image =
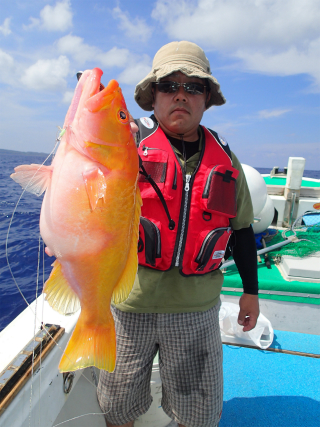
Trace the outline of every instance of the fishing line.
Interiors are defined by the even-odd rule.
[[[53,427],[57,427],[68,422],[81,418],[86,416],[93,415],[106,415],[110,412],[111,408],[110,409],[110,410],[104,413],[90,413],[81,415],[67,420],[54,425]]]
[[[42,302],[42,320],[38,318],[37,314],[39,274],[40,266],[39,267],[40,259],[40,255],[41,235],[39,235],[38,260],[36,288],[36,301],[35,312],[31,307],[20,288],[15,278],[9,261],[8,246],[9,236],[12,223],[18,206],[24,194],[32,182],[37,173],[46,162],[53,154],[57,146],[66,130],[60,128],[60,133],[51,152],[46,158],[30,179],[27,185],[23,190],[14,208],[9,224],[5,244],[5,253],[8,267],[12,278],[20,294],[27,306],[31,311],[34,316],[34,341],[35,343],[36,325],[37,320],[40,322],[41,326],[46,333],[52,340],[62,353],[70,360],[70,358],[66,355],[64,351],[45,326],[43,321],[44,311],[44,305]],[[31,386],[30,395],[29,418],[29,427],[31,422],[32,403],[33,391],[33,363],[32,363]],[[81,415],[62,422],[52,427],[56,427],[70,421],[89,415],[106,415],[111,409],[104,413],[90,413]],[[40,363],[39,367],[40,371],[40,376],[39,397],[41,394],[41,363],[42,347],[41,345],[40,354]],[[81,371],[80,376],[82,376],[91,384],[93,388],[97,389],[97,385],[93,384]],[[44,244],[43,247],[43,286],[45,282],[44,253]],[[112,402],[109,397],[108,399],[112,408]],[[40,410],[39,412],[39,426],[40,424]],[[33,361],[34,359],[34,347],[33,349]],[[39,399],[39,406],[40,404],[40,397]]]
[[[34,174],[30,179],[28,184],[23,190],[16,204],[11,217],[8,228],[5,244],[5,253],[8,267],[13,280],[20,294],[25,302],[27,306],[31,311],[32,313],[41,324],[43,328],[47,334],[53,341],[64,355],[64,350],[60,346],[44,325],[42,321],[38,318],[36,314],[33,310],[23,294],[15,278],[10,265],[8,251],[8,243],[10,231],[13,220],[15,214],[22,197],[26,191],[33,179],[41,168],[54,152],[64,133],[65,133],[65,129],[60,129],[60,133],[56,140],[55,144],[52,150]],[[38,280],[38,272],[37,274],[37,282]],[[39,256],[39,250],[38,252],[38,258]],[[42,307],[42,313],[43,311],[43,305]],[[37,305],[37,298],[36,303]],[[43,275],[44,278],[44,272]],[[33,357],[34,360],[34,354]]]
[[[26,188],[24,188],[16,204],[11,217],[8,228],[5,244],[5,253],[8,267],[13,280],[19,292],[26,304],[31,310],[33,314],[34,314],[32,309],[30,307],[30,305],[24,296],[15,278],[10,265],[8,254],[8,243],[10,231],[14,216],[16,212],[18,206],[22,197],[26,191],[33,179],[37,173],[41,168],[54,152],[57,146],[61,139],[61,132],[59,136],[56,140],[56,142],[52,151],[51,152],[43,162],[38,169],[30,179],[28,184],[27,184]]]
[[[39,372],[39,427],[41,427],[40,420],[40,411],[41,407],[40,402],[41,391],[42,377],[42,345],[41,343],[40,352]],[[45,281],[45,269],[44,244],[42,241],[42,288],[43,288]],[[41,314],[42,324],[43,326],[44,310],[44,304],[42,304],[42,312]]]
[[[34,342],[33,349],[33,353],[32,360],[34,360],[34,356],[35,354],[34,350],[35,348],[36,326],[37,318],[38,290],[39,281],[40,261],[41,237],[40,234],[39,236],[38,249],[38,258],[37,269],[36,290],[35,308],[34,319],[34,325],[33,344]],[[30,395],[29,406],[29,427],[31,426],[31,417],[32,407],[33,389],[34,369],[34,365],[32,362],[31,379]],[[40,363],[40,368],[41,366],[41,361]]]
[[[15,214],[22,197],[26,191],[33,179],[41,168],[54,152],[64,133],[65,133],[65,129],[60,128],[60,132],[58,137],[56,139],[55,145],[50,153],[43,162],[34,174],[30,179],[28,184],[23,190],[15,206],[9,223],[5,244],[5,253],[8,267],[13,280],[20,294],[25,302],[27,306],[38,321],[41,322],[42,327],[61,351],[64,355],[64,351],[58,343],[43,324],[43,322],[37,317],[36,312],[34,312],[30,305],[23,294],[13,274],[9,260],[8,249],[8,243],[10,231],[13,220]],[[43,265],[43,284],[44,282],[44,263]],[[44,305],[42,305],[42,319],[43,315]],[[38,285],[38,270],[37,272],[37,287]],[[38,265],[39,263],[39,249],[38,251]],[[37,304],[37,297],[36,299],[36,306]],[[33,360],[34,358],[34,352],[33,354]],[[35,332],[34,335],[35,338]]]
[[[105,412],[95,413],[88,413],[68,419],[52,426],[53,427],[57,427],[70,421],[84,417],[90,415],[98,415],[102,416],[106,415],[111,411],[112,407],[112,403],[111,399],[107,396],[107,400],[108,400],[110,404],[110,408],[109,410]],[[81,372],[81,376],[96,390],[97,388],[96,384],[92,383],[84,374],[85,373]]]
[[[31,311],[35,317],[34,326],[34,343],[35,341],[35,329],[37,316],[36,311],[34,313],[30,306],[30,305],[23,294],[13,274],[9,260],[8,249],[8,244],[10,231],[13,220],[15,214],[22,197],[37,173],[54,152],[57,146],[61,139],[61,131],[59,136],[56,140],[54,147],[50,153],[43,162],[39,168],[30,179],[26,187],[22,192],[15,206],[9,223],[5,244],[5,253],[8,267],[13,280],[20,294],[25,302],[27,306]],[[31,422],[32,397],[33,393],[33,362],[32,364],[31,387],[30,394],[29,417],[29,427]],[[38,256],[37,280],[36,289],[36,294],[37,296],[38,289],[39,265],[39,254]],[[34,360],[34,347],[33,350],[33,355],[32,359]],[[36,298],[36,308],[37,306],[37,297]],[[40,250],[38,249],[38,255]],[[39,243],[40,245],[40,238]]]
[[[35,342],[36,330],[37,313],[38,307],[38,300],[39,280],[40,272],[41,250],[41,240],[41,236],[39,232],[38,253],[38,261],[37,270],[36,291],[36,295],[35,302],[36,300],[35,308],[34,329],[34,340]],[[39,367],[40,373],[39,394],[39,427],[40,425],[40,407],[41,385],[41,374],[42,352],[42,344],[41,342],[40,349],[40,356],[39,354],[40,360]],[[32,363],[32,365],[32,382],[33,384],[33,379],[34,367]],[[43,272],[44,270],[44,263],[42,264],[43,268]],[[43,309],[42,311],[42,320],[43,318]],[[29,423],[30,425],[31,418],[30,416],[30,420]],[[31,406],[30,409],[31,411]]]

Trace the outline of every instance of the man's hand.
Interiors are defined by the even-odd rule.
[[[244,332],[249,331],[255,327],[257,322],[257,319],[259,315],[259,300],[258,295],[254,295],[243,293],[241,297],[239,302],[240,310],[238,318],[238,324],[244,326],[243,329]]]

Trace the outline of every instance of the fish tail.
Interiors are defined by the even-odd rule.
[[[81,313],[75,328],[62,357],[59,366],[60,372],[67,372],[85,368],[85,367],[94,366],[100,369],[111,372],[114,371],[116,359],[116,336],[113,317],[110,311],[110,315],[105,323],[101,324],[94,324],[86,322],[83,313]]]

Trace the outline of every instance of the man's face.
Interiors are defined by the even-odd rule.
[[[188,94],[181,85],[178,91],[173,93],[161,93],[156,87],[154,90],[154,101],[153,103],[154,113],[163,131],[170,136],[178,138],[178,134],[183,134],[184,141],[195,141],[198,137],[197,130],[204,112],[206,109],[207,91],[205,90],[203,94]],[[189,83],[191,82],[205,84],[205,80],[194,77],[188,77],[180,72],[176,72],[160,80],[162,81],[173,81],[179,83]]]

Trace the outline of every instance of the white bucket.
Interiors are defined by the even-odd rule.
[[[150,384],[151,388],[151,394],[153,398],[153,401],[149,409],[145,414],[138,418],[135,422],[135,427],[165,427],[169,425],[172,421],[165,413],[162,409],[161,405],[162,391],[162,385],[160,377],[158,357],[158,352],[154,360],[153,364],[151,380]]]

